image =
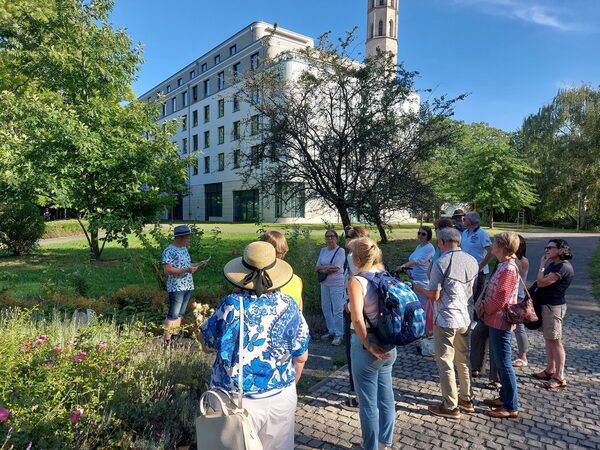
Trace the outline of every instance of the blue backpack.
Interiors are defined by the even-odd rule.
[[[377,273],[369,272],[357,274],[375,285],[379,298],[379,310],[378,323],[375,328],[365,315],[367,321],[378,339],[382,344],[403,346],[425,336],[426,328],[426,320],[425,313],[416,295],[408,285],[395,278],[386,271]]]

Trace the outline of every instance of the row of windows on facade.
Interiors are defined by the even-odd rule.
[[[237,112],[240,108],[240,97],[238,93],[232,96],[232,112]],[[217,109],[219,118],[223,117],[225,112],[225,99],[218,99]],[[210,105],[204,105],[204,123],[210,121]],[[188,91],[181,93],[182,107],[183,108],[188,106]],[[253,92],[250,101],[251,104],[257,104],[259,100],[259,96],[258,92]],[[172,112],[177,112],[177,97],[173,97],[171,100],[171,108]],[[162,115],[163,117],[167,115],[167,103],[163,103],[162,108]],[[193,94],[196,86],[192,89],[192,97],[194,102],[198,100],[197,95]],[[197,111],[193,111],[193,115],[195,114],[196,118],[195,127],[197,124]]]
[[[255,145],[250,148],[250,164],[253,166],[259,166],[261,157],[260,156],[260,145]],[[239,169],[241,166],[241,159],[242,157],[240,149],[235,149],[232,153],[232,163],[233,169]],[[217,171],[225,171],[225,153],[217,153]],[[211,156],[203,156],[203,173],[211,173]],[[276,148],[272,146],[270,158],[275,159],[279,158],[279,154]],[[191,175],[199,175],[198,164],[193,164],[191,167]]]
[[[217,74],[217,93],[225,88],[225,71],[222,71]],[[242,63],[238,62],[231,66],[232,68],[232,77],[233,83],[237,81],[239,77]],[[211,95],[211,91],[210,78],[203,81],[203,97],[205,98]],[[250,56],[251,69],[256,69],[259,65],[259,53],[257,52]],[[191,91],[192,102],[198,101],[198,85],[193,85]],[[188,90],[179,94],[181,95],[182,107],[188,106]],[[171,99],[172,112],[177,111],[177,95]],[[167,115],[166,102],[163,106],[163,116]],[[190,80],[196,77],[194,69],[190,73]],[[179,78],[177,82],[178,87],[183,84],[183,78]],[[171,93],[171,85],[167,85],[166,92]],[[203,68],[207,64],[203,64]],[[150,100],[151,96],[147,99]]]
[[[259,115],[253,115],[250,119],[250,136],[257,136],[260,130],[260,119]],[[241,121],[234,121],[232,125],[231,136],[231,141],[236,141],[240,139],[241,135]],[[205,130],[203,136],[203,148],[206,149],[211,146],[210,130]],[[221,125],[218,129],[218,145],[221,145],[225,143],[225,127]],[[199,134],[192,134],[192,151],[196,151],[199,150]],[[183,138],[182,143],[181,150],[183,154],[188,153],[188,138]],[[182,129],[187,131],[187,115],[182,116]],[[197,126],[197,118],[193,116],[193,126]]]
[[[397,37],[396,35],[396,31],[394,27],[394,22],[393,20],[389,20],[389,25],[388,36],[393,38]],[[378,24],[378,32],[377,36],[386,36],[385,31],[384,25],[384,21],[380,20]],[[374,33],[373,24],[371,24],[370,27],[370,37],[372,38],[374,37]]]
[[[396,1],[398,0],[371,0],[371,8],[373,8],[377,5],[380,6],[389,6],[395,9],[396,5]]]

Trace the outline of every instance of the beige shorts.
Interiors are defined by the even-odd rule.
[[[542,329],[544,338],[552,340],[561,339],[562,335],[562,326],[567,307],[565,303],[562,305],[542,305]]]

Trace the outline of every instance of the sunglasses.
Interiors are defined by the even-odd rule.
[[[545,249],[544,250],[556,249],[559,247],[555,246],[547,246],[543,248]]]
[[[337,237],[334,235],[326,235],[326,237],[325,235],[326,239],[334,239]]]
[[[427,236],[427,233],[425,232],[418,232],[417,235],[420,236]]]

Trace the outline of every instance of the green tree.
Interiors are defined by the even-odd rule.
[[[538,200],[538,196],[530,179],[535,170],[529,167],[526,160],[514,144],[512,135],[502,130],[496,129],[482,123],[463,125],[462,130],[463,135],[460,145],[465,148],[460,152],[464,154],[459,162],[460,182],[454,189],[459,193],[463,201],[473,203],[477,209],[486,209],[489,214],[489,221],[492,228],[494,224],[494,213],[512,209],[532,208]]]
[[[595,89],[587,84],[575,88],[561,89],[550,104],[542,106],[538,112],[525,119],[521,132],[521,145],[527,153],[530,165],[539,171],[534,180],[541,197],[539,206],[536,210],[538,220],[543,221],[576,224],[578,228],[588,228],[600,225],[600,88]]]
[[[157,121],[161,99],[146,103],[138,102],[130,86],[142,61],[140,46],[134,46],[123,29],[114,29],[107,19],[114,3],[110,0],[33,0],[14,2],[0,1],[0,156],[4,157],[0,171],[0,183],[15,189],[25,186],[46,203],[73,209],[88,240],[92,257],[99,259],[106,242],[116,239],[126,246],[128,233],[141,230],[144,224],[156,220],[160,212],[174,200],[172,194],[184,190],[188,161],[178,158],[176,146],[170,140],[174,125],[158,126]],[[100,230],[104,230],[105,236],[100,238]]]
[[[244,158],[240,172],[247,185],[259,187],[264,194],[278,195],[282,185],[295,186],[305,199],[323,202],[338,212],[344,226],[350,224],[351,212],[363,217],[377,226],[383,242],[387,241],[384,225],[392,210],[411,206],[422,186],[415,168],[418,162],[426,157],[431,146],[444,137],[442,132],[431,133],[451,112],[455,99],[435,99],[429,102],[421,102],[414,86],[414,74],[394,65],[391,56],[380,51],[360,64],[353,58],[354,32],[334,45],[326,33],[315,46],[290,53],[285,53],[263,63],[263,70],[251,72],[242,82],[241,91],[259,114],[253,118],[251,140],[260,143],[253,153]],[[299,76],[285,77],[281,74],[292,60],[305,65]]]

